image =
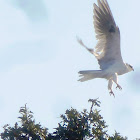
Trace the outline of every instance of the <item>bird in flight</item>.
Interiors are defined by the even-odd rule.
[[[115,96],[113,92],[112,87],[113,83],[117,84],[116,88],[122,89],[120,85],[118,83],[118,75],[122,75],[131,71],[134,71],[133,67],[129,64],[124,62],[122,58],[120,47],[120,32],[119,28],[116,24],[109,6],[107,0],[96,0],[98,1],[98,5],[94,4],[94,11],[93,9],[94,14],[93,18],[94,20],[93,22],[96,34],[96,39],[98,40],[95,50],[87,47],[82,41],[82,40],[77,38],[78,42],[84,47],[92,54],[95,56],[100,66],[100,70],[87,70],[79,71],[79,72],[81,79],[78,80],[82,82],[87,81],[96,78],[104,78],[108,80],[108,88],[110,95],[111,95]]]

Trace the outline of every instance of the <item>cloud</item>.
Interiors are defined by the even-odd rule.
[[[51,53],[52,55],[52,50],[48,45],[46,41],[41,41],[42,40],[38,41],[32,41],[16,43],[7,47],[3,48],[0,49],[0,63],[1,67],[0,71],[6,71],[15,65],[22,64],[38,64],[46,62],[48,59],[52,58]]]
[[[133,91],[138,91],[139,94],[140,88],[140,69],[138,68],[137,67],[137,71],[134,72],[130,79],[131,79],[130,82],[131,86],[133,87]]]
[[[47,11],[44,3],[43,0],[10,0],[10,1],[14,7],[18,8],[23,11],[28,18],[32,21],[34,22],[38,22],[43,21],[47,19]]]

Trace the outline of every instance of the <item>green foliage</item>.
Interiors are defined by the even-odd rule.
[[[58,128],[56,128],[56,132],[53,133],[57,139],[61,139],[79,140],[83,140],[83,138],[98,139],[104,139],[106,135],[106,130],[104,130],[107,126],[106,127],[105,122],[97,109],[93,110],[93,106],[99,106],[100,102],[96,100],[88,100],[93,103],[92,104],[90,111],[89,113],[85,108],[82,112],[79,112],[75,109],[72,108],[68,110],[66,110],[65,115],[61,115],[62,122],[60,123]]]
[[[9,125],[6,125],[2,128],[4,128],[4,132],[2,133],[1,134],[1,138],[5,140],[27,140],[31,139],[36,140],[34,139],[40,140],[44,140],[47,136],[47,128],[42,128],[40,124],[36,124],[34,119],[33,118],[33,113],[30,111],[28,109],[25,104],[25,107],[21,107],[19,113],[22,115],[19,117],[21,124],[21,126],[19,126],[17,122],[16,122],[14,127],[10,127]]]
[[[19,117],[20,121],[20,125],[16,122],[14,127],[10,127],[8,124],[3,127],[5,132],[1,133],[1,139],[6,140],[108,140],[127,140],[127,137],[123,138],[120,134],[116,132],[113,136],[109,136],[107,133],[107,127],[108,127],[100,114],[100,110],[96,109],[100,107],[100,101],[97,100],[99,99],[92,100],[94,99],[90,99],[89,102],[91,102],[91,107],[89,111],[88,112],[85,108],[82,112],[78,112],[75,108],[67,109],[65,113],[65,114],[60,115],[60,116],[62,120],[58,125],[58,126],[52,134],[48,133],[48,129],[47,128],[43,128],[40,124],[36,124],[34,119],[33,118],[33,112],[29,111],[25,104],[25,107],[21,107],[19,113],[22,115]]]
[[[115,131],[115,133],[111,138],[110,136],[108,140],[127,140],[127,137],[123,138],[120,134]]]

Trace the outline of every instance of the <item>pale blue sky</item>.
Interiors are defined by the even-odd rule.
[[[13,125],[17,120],[19,108],[27,103],[28,107],[34,112],[35,119],[43,125],[49,128],[52,133],[52,128],[57,127],[57,123],[60,121],[59,116],[68,108],[73,107],[80,110],[91,107],[88,103],[88,98],[99,98],[101,102],[101,113],[109,126],[109,134],[113,134],[115,129],[124,136],[128,136],[130,140],[134,138],[140,137],[140,92],[140,68],[139,64],[140,60],[139,54],[140,48],[139,42],[140,38],[140,7],[139,9],[140,1],[138,0],[120,0],[114,1],[108,0],[110,6],[116,22],[121,31],[121,39],[122,53],[124,60],[134,66],[135,71],[119,77],[119,82],[123,89],[122,91],[116,90],[114,87],[114,93],[116,94],[116,98],[110,97],[107,88],[107,80],[97,79],[83,83],[77,82],[79,70],[92,69],[98,69],[98,65],[96,59],[77,43],[76,36],[81,37],[87,46],[94,47],[97,43],[93,26],[93,4],[96,0],[89,1],[79,0],[73,0],[69,1],[63,0],[55,1],[57,0],[35,0],[25,1],[25,3],[21,3],[17,0],[0,0],[0,16],[1,20],[0,25],[0,95],[0,113],[1,111],[0,121],[1,131],[3,125],[8,124],[6,123]]]

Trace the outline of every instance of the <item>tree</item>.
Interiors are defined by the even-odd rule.
[[[31,140],[29,139],[34,140],[44,140],[47,136],[48,132],[47,131],[48,129],[47,128],[43,128],[40,124],[36,124],[34,119],[33,118],[33,113],[30,111],[29,110],[25,104],[25,107],[21,107],[19,112],[21,115],[22,116],[18,117],[20,120],[20,125],[16,122],[14,127],[10,127],[8,124],[3,127],[5,132],[1,133],[1,139],[8,140]]]
[[[53,133],[49,133],[47,128],[43,127],[39,124],[36,124],[34,119],[33,118],[33,113],[28,109],[26,105],[24,106],[26,107],[21,107],[19,113],[22,115],[19,117],[20,121],[20,125],[16,122],[14,127],[10,127],[8,124],[3,127],[5,132],[1,133],[1,139],[6,140],[108,140],[127,140],[127,138],[126,137],[122,137],[119,133],[115,132],[114,136],[109,136],[107,133],[107,127],[108,127],[100,114],[100,111],[94,107],[100,107],[100,101],[97,100],[99,99],[90,99],[89,102],[91,102],[91,107],[89,111],[88,112],[85,108],[82,112],[80,112],[73,108],[69,109],[66,110],[65,114],[60,115],[60,116],[62,120],[58,125],[58,126]]]
[[[100,111],[96,109],[93,109],[93,107],[100,107],[100,101],[97,100],[99,99],[92,100],[94,99],[91,99],[88,101],[92,103],[89,113],[85,108],[82,112],[79,112],[75,109],[72,108],[68,110],[66,110],[65,115],[62,115],[60,116],[62,120],[60,124],[59,122],[59,127],[57,127],[55,132],[53,134],[53,139],[56,140],[81,140],[85,139],[92,140],[108,140],[106,139],[113,140],[125,140],[128,138],[123,138],[119,133],[115,132],[116,133],[112,136],[108,136],[106,128],[108,127],[100,114]]]

